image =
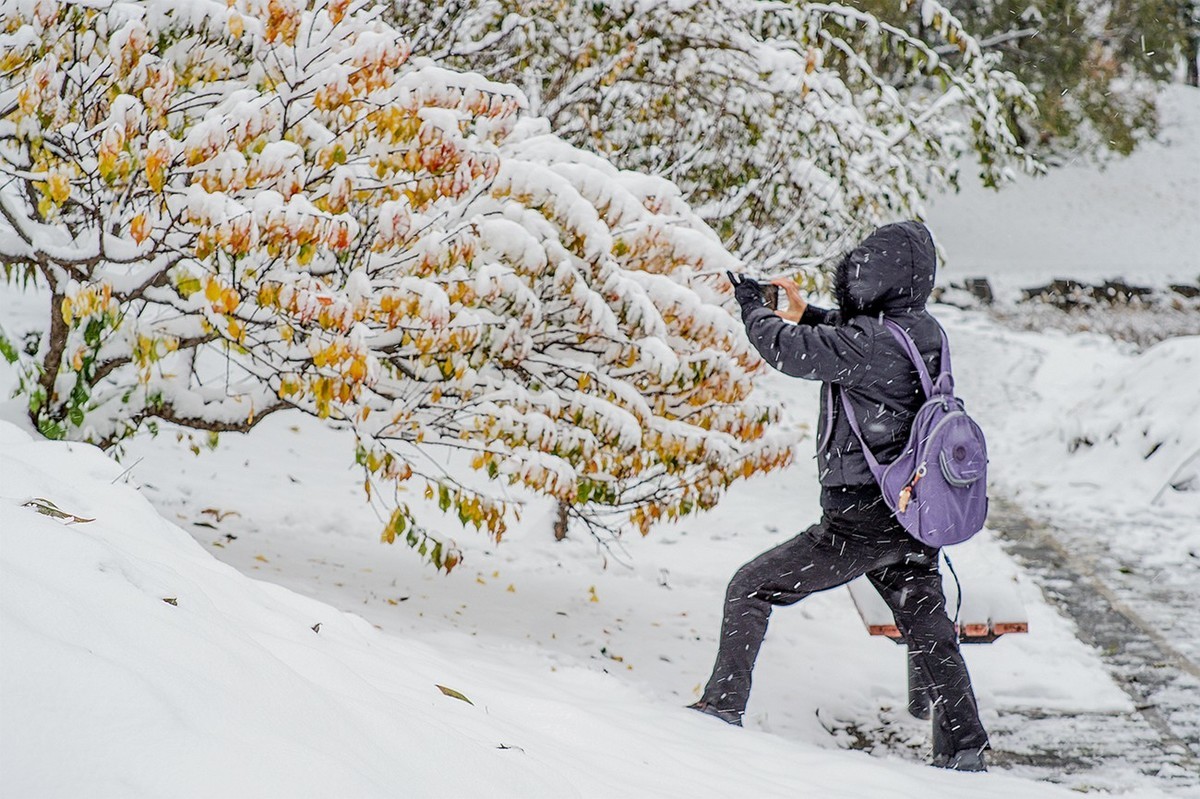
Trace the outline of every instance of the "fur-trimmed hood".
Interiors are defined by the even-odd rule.
[[[914,220],[885,225],[879,228],[845,256],[839,264],[836,273],[834,290],[843,318],[847,320],[858,315],[896,314],[922,310],[933,289],[936,269],[936,252],[931,232],[921,223]]]

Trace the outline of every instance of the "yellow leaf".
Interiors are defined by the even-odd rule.
[[[148,183],[151,189],[156,193],[161,193],[165,183],[165,179],[166,175],[165,170],[161,167],[151,167],[147,166],[146,173]]]
[[[507,592],[511,593],[515,593],[516,589],[514,584],[509,584],[507,588],[506,589]]]
[[[463,694],[456,690],[439,684],[435,684],[441,693],[445,695],[473,705],[473,702]]]
[[[598,603],[600,601],[597,594],[595,586],[594,585],[589,587],[589,601],[594,603]]]
[[[138,245],[150,235],[150,226],[149,221],[143,212],[134,217],[130,225],[130,234]]]
[[[50,175],[48,182],[48,191],[49,195],[54,202],[59,205],[63,204],[69,197],[71,192],[71,187],[68,177],[61,173],[55,172]]]
[[[263,563],[267,563],[269,562],[267,558],[260,554],[259,554],[254,557],[255,560]]]

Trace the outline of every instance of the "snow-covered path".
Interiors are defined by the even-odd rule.
[[[1049,776],[1065,770],[1086,770],[1103,761],[1125,763],[1131,769],[1158,776],[1177,789],[1200,793],[1200,667],[1180,651],[1159,620],[1161,613],[1150,619],[1132,609],[1129,600],[1145,599],[1147,593],[1158,593],[1141,585],[1113,586],[1113,572],[1097,565],[1087,548],[1068,547],[1062,542],[1075,538],[1062,530],[1033,520],[1010,502],[993,505],[993,524],[1005,527],[1005,547],[1040,584],[1046,597],[1076,624],[1083,640],[1092,645],[1134,704],[1135,712],[1086,717],[1058,718],[1042,713],[1025,720],[1026,739],[1034,727],[1042,739],[1041,746],[1024,753],[1026,762]],[[1194,619],[1197,601],[1190,596],[1173,596],[1163,605],[1167,613]]]

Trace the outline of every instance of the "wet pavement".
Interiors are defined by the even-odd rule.
[[[1080,639],[1094,648],[1118,685],[1132,698],[1135,713],[1061,717],[1051,713],[1013,720],[1013,751],[1006,751],[1007,732],[1003,727],[995,731],[997,765],[1011,764],[1047,770],[1046,778],[1056,779],[1056,772],[1077,777],[1097,768],[1109,773],[1124,767],[1160,781],[1162,790],[1200,795],[1200,665],[1188,656],[1195,644],[1191,633],[1200,614],[1200,591],[1173,590],[1147,577],[1103,545],[1103,536],[1074,536],[1034,519],[1010,502],[995,502],[988,525],[999,531],[1005,548],[1041,588],[1048,602],[1075,623]]]
[[[1156,793],[1200,798],[1200,665],[1195,661],[1196,642],[1191,632],[1200,617],[1200,590],[1190,589],[1191,581],[1152,579],[1105,546],[1105,537],[1087,533],[1086,527],[1075,535],[1033,517],[1011,502],[993,500],[988,526],[999,532],[1002,545],[1042,591],[1047,601],[1075,625],[1079,638],[1094,649],[1116,684],[1130,696],[1133,710],[1125,712],[1073,712],[1005,710],[986,718],[993,748],[988,757],[992,769],[1061,784],[1081,792],[1101,791],[1138,796]],[[928,723],[913,719],[901,708],[884,709],[875,720],[825,721],[827,728],[855,748],[917,760],[928,760]]]

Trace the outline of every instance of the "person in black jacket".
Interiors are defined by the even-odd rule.
[[[915,367],[880,320],[885,316],[899,324],[914,340],[932,375],[938,373],[941,328],[924,307],[934,285],[936,255],[931,233],[920,222],[908,221],[881,227],[843,258],[835,277],[836,312],[809,305],[791,281],[779,281],[789,297],[789,308],[778,312],[765,307],[756,282],[731,275],[749,339],[768,363],[787,375],[822,382],[817,451],[823,517],[796,537],[756,557],[737,571],[728,585],[716,664],[700,700],[691,707],[740,726],[751,686],[751,673],[774,606],[794,604],[812,593],[840,586],[864,574],[891,608],[918,672],[926,677],[933,702],[933,765],[959,770],[986,771],[983,752],[989,746],[953,625],[945,612],[937,550],[910,537],[886,506],[836,394],[846,394],[868,445],[883,464],[896,458],[906,443],[914,416],[925,399]]]

